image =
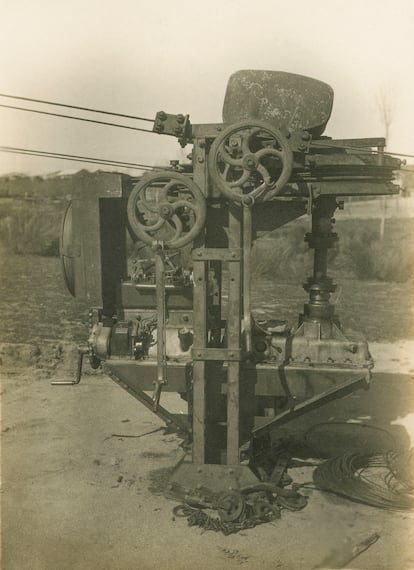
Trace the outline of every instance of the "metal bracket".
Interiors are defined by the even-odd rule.
[[[192,348],[192,356],[193,360],[225,361],[242,361],[242,353],[241,349],[215,348]]]
[[[239,262],[241,259],[241,248],[198,248],[193,250],[192,255],[193,261],[218,261],[227,262],[232,261]]]
[[[153,127],[153,132],[177,137],[180,143],[183,147],[192,139],[191,124],[189,119],[189,115],[179,114],[168,114],[163,111],[157,112]]]

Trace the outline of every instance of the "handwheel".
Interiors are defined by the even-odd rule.
[[[291,176],[293,161],[293,154],[285,135],[275,128],[265,122],[245,120],[230,126],[217,137],[211,147],[209,155],[209,169],[212,180],[227,198],[250,206],[257,200],[265,201],[278,194],[286,184]]]
[[[204,226],[206,215],[206,201],[199,187],[190,179],[180,173],[156,171],[144,177],[134,187],[128,200],[127,209],[128,220],[131,228],[136,237],[150,246],[160,242],[167,249],[178,249],[194,240]]]

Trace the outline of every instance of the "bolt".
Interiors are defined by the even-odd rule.
[[[197,160],[199,163],[203,163],[204,162],[204,158],[202,156],[198,156],[197,159]]]
[[[234,474],[234,470],[233,469],[229,469],[228,472],[229,475],[233,475]]]
[[[182,114],[177,114],[176,119],[178,123],[183,123],[185,119],[184,115]]]
[[[202,256],[202,252],[200,251],[198,251],[197,254],[198,257],[201,257]]]
[[[197,470],[198,473],[202,473],[202,468],[200,467],[198,467]]]
[[[232,358],[234,357],[234,353],[232,351],[230,354],[229,352],[229,357]]]
[[[199,352],[198,351],[197,356],[201,358],[202,354],[203,353]]]
[[[158,119],[162,121],[165,121],[167,119],[167,115],[164,111],[160,111],[158,114]]]
[[[232,251],[231,256],[234,260],[236,258],[236,254],[237,253],[233,252]]]
[[[174,133],[177,135],[182,134],[183,130],[183,128],[179,126],[178,126],[174,128]]]

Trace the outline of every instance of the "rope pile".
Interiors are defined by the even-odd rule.
[[[341,495],[358,502],[381,508],[393,510],[405,510],[414,508],[414,483],[413,478],[414,448],[408,453],[402,453],[390,452],[383,454],[370,455],[357,453],[347,453],[342,456],[330,459],[316,468],[313,474],[313,481],[318,488]]]

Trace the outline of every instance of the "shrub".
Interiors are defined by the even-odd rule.
[[[59,252],[60,212],[56,207],[51,207],[43,203],[31,204],[19,201],[14,201],[2,207],[0,221],[0,243],[8,252],[16,254],[30,254],[48,256],[57,256]]]
[[[414,228],[410,219],[397,219],[387,220],[385,235],[382,241],[379,237],[379,220],[347,220],[339,222],[335,228],[339,235],[339,240],[329,252],[328,265],[328,273],[332,273],[339,279],[348,278],[400,282],[405,282],[414,278]],[[253,249],[252,262],[252,271],[254,278],[266,278],[285,282],[302,281],[312,274],[313,255],[304,241],[304,235],[308,230],[308,224],[303,220],[298,220],[272,233],[268,237],[257,241]]]

